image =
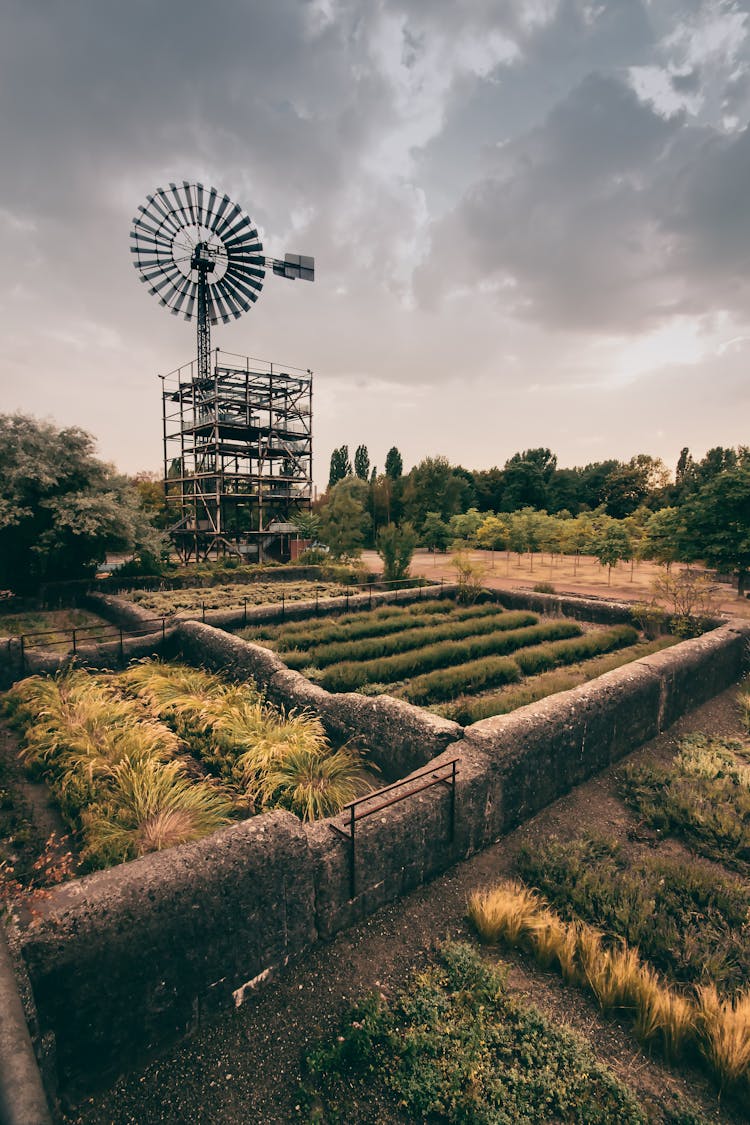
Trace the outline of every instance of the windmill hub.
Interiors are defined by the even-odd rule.
[[[205,273],[213,273],[216,268],[216,257],[212,252],[209,243],[201,242],[195,246],[191,260],[191,268],[196,269],[200,272]]]

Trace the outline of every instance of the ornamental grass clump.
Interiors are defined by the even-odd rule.
[[[132,762],[125,760],[112,767],[105,780],[99,800],[82,813],[82,828],[85,844],[81,858],[91,866],[100,867],[130,860],[149,853],[200,839],[230,822],[234,809],[232,799],[209,780],[197,781],[188,775],[182,762],[175,761],[166,763],[150,760]]]
[[[668,1059],[677,1060],[689,1046],[697,1048],[721,1087],[750,1088],[750,987],[731,997],[721,998],[714,984],[698,986],[694,996],[683,994],[667,985],[650,965],[642,961],[637,951],[623,942],[612,947],[600,931],[580,921],[565,922],[552,912],[538,893],[517,880],[506,880],[491,888],[474,892],[469,900],[468,915],[481,939],[492,944],[499,941],[529,950],[544,968],[557,965],[567,983],[589,988],[603,1010],[624,1010],[632,1013],[634,1034],[645,1045],[659,1044]]]
[[[355,750],[346,747],[326,756],[304,747],[288,750],[260,777],[254,789],[261,803],[289,809],[306,822],[338,814],[348,803],[372,789],[363,772],[361,759]]]

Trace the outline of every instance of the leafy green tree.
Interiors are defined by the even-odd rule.
[[[477,529],[483,521],[483,515],[474,507],[470,507],[467,512],[453,515],[448,522],[451,534],[454,539],[470,544],[474,542]]]
[[[353,471],[351,462],[349,458],[348,445],[343,445],[332,451],[330,462],[328,489],[331,489],[335,484],[349,476],[351,476]]]
[[[426,513],[421,534],[421,542],[432,551],[445,551],[451,540],[450,528],[442,519],[439,512],[431,511]]]
[[[404,485],[403,504],[405,514],[417,528],[421,528],[428,511],[437,512],[443,521],[449,520],[451,516],[466,510],[472,497],[472,485],[466,478],[466,471],[452,466],[444,456],[425,458],[411,470]]]
[[[505,486],[505,475],[504,471],[495,466],[487,470],[473,472],[473,481],[476,507],[482,512],[496,512],[502,509]]]
[[[370,526],[370,517],[366,509],[368,497],[368,485],[352,475],[338,482],[329,490],[326,501],[321,510],[321,522],[320,537],[330,550],[334,559],[357,558],[361,552]]]
[[[46,580],[77,578],[93,574],[108,552],[115,551],[158,559],[165,545],[163,535],[151,524],[138,492],[128,480],[94,456],[94,439],[78,427],[59,429],[26,415],[0,415],[0,585],[22,592],[31,592]]]
[[[737,574],[737,590],[739,597],[744,593],[750,562],[750,468],[744,467],[722,471],[701,488],[682,508],[685,532],[682,556],[685,561],[700,559],[721,571]]]
[[[556,458],[549,449],[541,448],[516,453],[506,462],[504,471],[505,485],[502,504],[503,510],[514,511],[527,507],[545,508],[547,499],[547,486],[556,468]]]
[[[390,448],[386,456],[385,465],[385,474],[392,480],[396,480],[402,476],[403,472],[403,462],[402,457],[398,449],[395,446]]]
[[[377,535],[376,544],[377,552],[384,564],[384,578],[388,581],[397,581],[408,577],[410,566],[417,540],[417,535],[413,525],[407,522],[401,525],[391,524],[380,529]]]
[[[314,541],[319,538],[321,526],[321,518],[318,513],[311,511],[301,511],[294,516],[291,521],[296,528],[300,538],[305,540]]]
[[[354,472],[357,477],[363,481],[367,481],[369,477],[370,465],[370,460],[368,450],[366,446],[362,444],[356,448],[354,459]]]
[[[643,558],[653,560],[665,565],[668,571],[672,563],[680,559],[685,551],[685,523],[682,511],[675,507],[666,507],[652,513],[645,530],[645,535],[640,552]]]
[[[608,570],[608,585],[611,585],[611,570],[618,562],[630,560],[632,553],[632,544],[625,528],[617,520],[609,520],[597,534],[592,545],[594,554],[602,567],[607,566]]]
[[[503,549],[506,545],[508,530],[506,522],[493,513],[488,513],[476,531],[475,538],[477,544],[481,549],[490,549],[492,566],[494,569],[494,551]]]

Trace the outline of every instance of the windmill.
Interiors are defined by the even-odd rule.
[[[264,256],[258,232],[242,208],[216,189],[183,182],[181,188],[173,183],[147,197],[147,206],[140,205],[131,229],[131,251],[142,280],[165,307],[188,320],[197,320],[198,378],[208,378],[210,371],[210,326],[221,320],[226,323],[248,311],[258,299],[267,267],[275,274],[290,279],[314,280],[314,258],[287,253],[283,261]]]
[[[275,546],[281,556],[289,552],[294,513],[309,507],[312,484],[312,373],[283,369],[216,350],[212,366],[211,326],[232,321],[251,309],[260,294],[267,269],[284,278],[314,281],[314,258],[290,253],[281,260],[265,256],[259,235],[249,216],[223,192],[186,182],[155,190],[132,221],[130,249],[141,280],[171,313],[197,322],[197,361],[163,378],[163,434],[166,507],[175,518],[171,530],[178,552],[185,562],[230,553],[262,560],[264,552]]]

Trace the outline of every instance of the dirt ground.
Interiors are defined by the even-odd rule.
[[[608,570],[591,556],[583,556],[577,561],[571,556],[555,556],[551,562],[548,554],[535,556],[510,554],[476,550],[465,553],[473,560],[481,563],[486,567],[485,584],[491,588],[522,588],[530,590],[539,583],[550,583],[558,594],[574,594],[601,597],[624,601],[645,601],[651,598],[651,585],[656,577],[664,573],[664,568],[649,562],[621,563],[613,567],[608,581]],[[456,573],[452,566],[453,552],[432,554],[423,548],[414,553],[410,574],[436,580],[455,581]],[[738,597],[735,586],[723,582],[714,584],[714,596],[717,612],[750,619],[750,600]],[[382,571],[382,563],[375,551],[365,551],[361,560],[368,570]],[[674,571],[681,569],[681,564],[674,564]]]
[[[687,863],[704,863],[674,841],[661,841],[642,831],[614,793],[618,764],[550,806],[499,843],[375,914],[362,924],[311,950],[300,962],[288,966],[253,1000],[202,1028],[196,1036],[94,1098],[67,1111],[67,1125],[188,1125],[245,1125],[250,1122],[285,1125],[300,1119],[301,1058],[311,1043],[334,1034],[344,1011],[370,989],[378,988],[387,994],[401,990],[411,970],[423,964],[432,949],[445,939],[469,939],[465,913],[467,897],[474,888],[511,871],[518,849],[554,835],[564,839],[588,830],[614,836],[635,855],[639,850],[660,849],[683,855]],[[683,1095],[695,1102],[710,1121],[735,1125],[749,1119],[739,1110],[719,1101],[709,1083],[697,1072],[681,1074],[644,1055],[629,1030],[614,1019],[602,1018],[585,995],[565,987],[554,974],[543,972],[522,954],[488,951],[510,965],[510,985],[559,1023],[572,1026],[591,1042],[599,1056],[638,1094],[655,1123]],[[671,757],[679,737],[693,729],[735,736],[740,730],[733,689],[683,718],[667,732],[625,760]],[[367,1098],[352,1104],[350,1122],[383,1125],[411,1120],[380,1096],[376,1086]]]

